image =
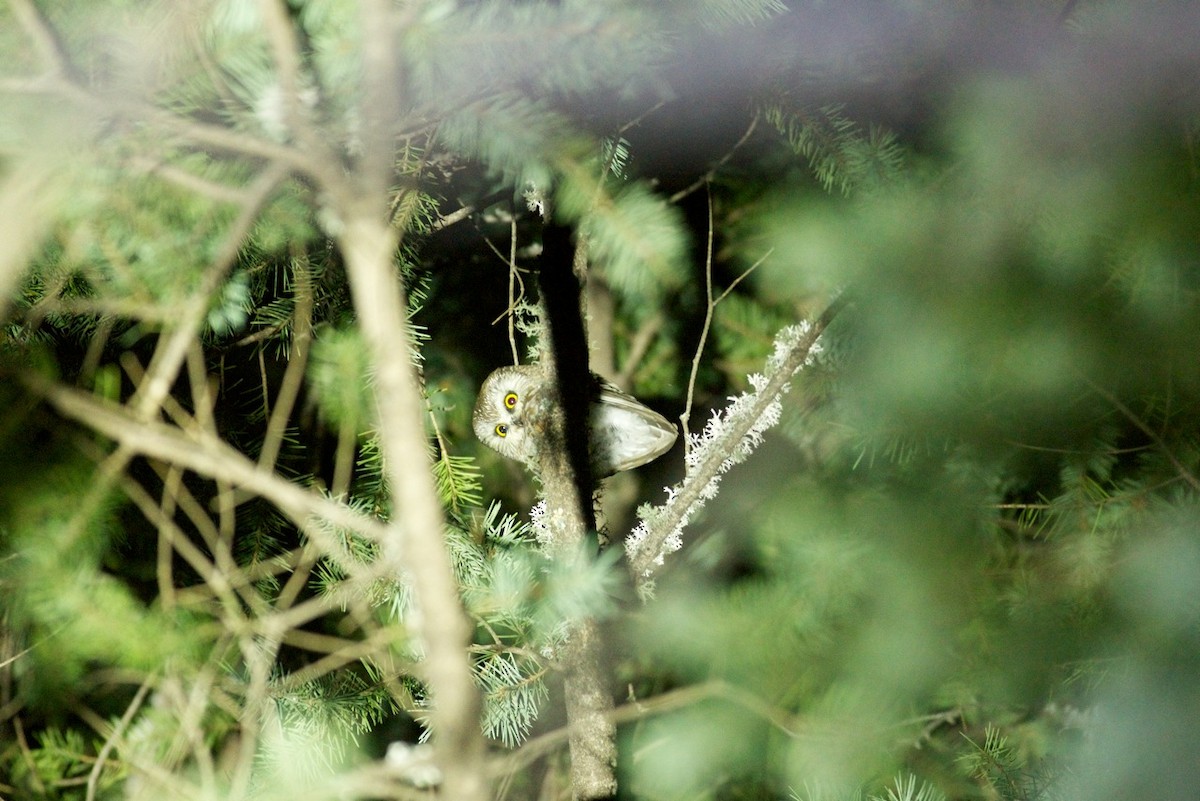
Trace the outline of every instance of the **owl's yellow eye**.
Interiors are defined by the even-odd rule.
[[[494,430],[497,436],[504,438],[508,432],[508,425],[502,423],[497,425]]]
[[[510,410],[514,408],[518,399],[518,395],[513,392],[509,392],[504,397],[503,402],[505,407]]]

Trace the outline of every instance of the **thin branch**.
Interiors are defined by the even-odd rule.
[[[117,742],[134,717],[152,686],[152,682],[148,679],[140,687],[124,713],[98,753],[95,762],[89,774],[87,782],[85,801],[94,801],[96,794],[99,778],[108,756],[116,746]]]
[[[143,156],[133,156],[127,162],[130,167],[143,173],[160,178],[184,190],[217,202],[243,205],[251,200],[245,189],[209,180],[159,159],[154,159]]]
[[[308,632],[295,630],[288,632],[285,636],[285,641],[292,645],[314,651],[324,652],[325,656],[290,673],[279,682],[280,692],[290,691],[344,666],[364,659],[387,649],[407,633],[393,628],[379,628],[363,641],[350,641],[332,637],[320,638]],[[419,670],[418,666],[410,666],[409,670]]]
[[[665,106],[667,102],[666,100],[660,100],[640,114],[622,125],[618,130],[618,136],[641,124],[644,119]]]
[[[670,196],[669,203],[675,203],[711,182],[718,172],[748,140],[755,130],[759,121],[759,115],[755,114],[749,126],[739,139],[709,170],[690,185]]]
[[[274,408],[269,419],[259,459],[260,467],[273,468],[285,437],[288,422],[302,387],[312,338],[312,323],[313,299],[311,275],[305,254],[298,254],[292,258],[294,308],[291,347],[287,367],[281,380]]]
[[[1107,401],[1141,431],[1148,436],[1163,453],[1185,481],[1194,489],[1200,491],[1200,480],[1178,459],[1159,434],[1148,425],[1115,395],[1084,376],[1084,381],[1089,385],[1091,389]]]
[[[126,475],[121,482],[121,488],[148,521],[158,528],[162,541],[168,547],[161,549],[168,553],[172,550],[177,551],[184,560],[204,581],[221,601],[226,617],[227,629],[237,631],[245,628],[246,617],[242,611],[242,604],[233,593],[234,587],[228,579],[229,574],[226,570],[218,569],[171,519],[170,514],[173,510],[156,504],[143,487]],[[160,593],[164,598],[164,605],[174,588],[168,583],[165,588],[160,586]],[[263,608],[262,599],[258,597],[256,606]],[[243,589],[247,583],[241,581],[240,585]],[[164,501],[169,496],[164,491]],[[234,573],[241,572],[235,568]]]
[[[515,309],[516,305],[515,286],[518,279],[516,259],[517,243],[517,228],[516,215],[514,214],[510,221],[510,242],[508,288],[507,331],[514,365],[520,365],[520,360],[516,343],[515,328]],[[524,288],[522,284],[522,293]]]
[[[712,457],[700,464],[686,476],[682,486],[667,509],[664,517],[657,521],[633,553],[629,554],[630,570],[639,582],[651,577],[657,568],[656,562],[664,550],[665,543],[683,522],[712,480],[720,473],[723,461],[738,445],[804,364],[817,340],[848,301],[844,292],[832,302],[795,345],[763,389],[757,392],[756,403],[733,425],[727,426],[712,447]]]
[[[435,749],[446,778],[446,797],[478,801],[486,796],[482,772],[484,747],[478,724],[481,704],[466,652],[472,631],[460,604],[452,567],[442,536],[445,524],[426,451],[422,400],[411,353],[403,290],[392,264],[397,234],[387,222],[382,194],[374,204],[363,198],[344,211],[345,229],[338,242],[345,262],[360,326],[369,349],[374,370],[380,444],[395,517],[382,538],[382,562],[399,570],[407,567],[421,613],[417,632],[425,648],[424,674],[434,700],[433,723]]]
[[[246,238],[264,205],[286,174],[286,168],[279,164],[270,164],[259,176],[253,184],[248,194],[250,198],[228,231],[221,247],[189,301],[180,312],[177,324],[168,336],[160,340],[147,372],[147,380],[140,385],[129,404],[141,418],[148,418],[155,413],[167,396],[185,358],[191,341],[202,326],[212,296],[236,261]]]
[[[430,231],[438,231],[451,226],[469,217],[475,211],[475,207],[471,205],[466,205],[453,212],[442,216],[432,222],[430,226]]]
[[[695,384],[701,359],[712,321],[715,305],[713,298],[712,271],[712,263],[714,232],[711,188],[707,186],[707,233],[705,263],[705,281],[706,307],[704,320],[699,339],[692,361],[686,396],[685,407],[680,416],[685,452],[689,452],[692,447],[689,426],[690,417],[693,404]]]
[[[41,779],[24,731],[24,727],[19,716],[14,716],[12,720],[18,746],[26,765],[34,789],[41,795],[46,795],[46,788]]]
[[[666,315],[660,310],[658,310],[638,328],[631,341],[628,354],[621,369],[614,380],[617,385],[627,391],[632,385],[633,377],[652,344],[666,322]]]
[[[691,444],[689,433],[689,425],[694,396],[694,389],[701,358],[711,326],[716,306],[729,296],[736,286],[740,283],[769,258],[774,248],[763,255],[731,282],[721,294],[714,299],[713,295],[712,272],[714,226],[711,187],[707,188],[707,198],[708,230],[707,234],[705,270],[706,312],[699,340],[693,357],[686,398],[685,408],[680,416],[685,448],[685,452],[690,452]]]
[[[186,358],[186,364],[195,420],[199,427],[215,435],[217,431],[213,410],[215,400],[211,393],[203,348],[197,340],[193,339]]]
[[[56,384],[35,373],[22,373],[17,377],[29,389],[45,399],[63,415],[86,425],[133,452],[181,466],[205,476],[218,478],[246,489],[270,501],[301,528],[351,575],[365,574],[359,562],[322,523],[345,528],[377,541],[383,541],[387,531],[380,522],[313,491],[304,489],[274,473],[263,470],[241,453],[215,437],[198,430],[190,436],[167,424],[136,419],[125,409],[97,399],[88,394]]]
[[[773,246],[749,267],[735,278],[729,285],[714,301],[714,306],[719,304],[728,297],[737,286],[768,259],[774,251]]]
[[[645,700],[635,700],[611,710],[606,717],[615,726],[677,711],[709,700],[726,700],[751,712],[791,739],[800,739],[808,734],[797,728],[791,714],[770,704],[752,692],[722,680],[713,680],[706,683],[681,687]],[[489,767],[489,774],[495,776],[508,775],[521,769],[566,745],[569,734],[565,726],[528,741],[517,750],[493,761]]]

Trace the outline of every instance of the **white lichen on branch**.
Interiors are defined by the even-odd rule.
[[[715,410],[701,432],[689,434],[685,459],[685,476],[682,482],[665,489],[667,500],[659,506],[643,505],[638,511],[639,522],[625,539],[625,546],[632,573],[644,598],[653,592],[653,573],[663,565],[666,555],[682,548],[684,529],[706,503],[717,495],[721,479],[733,466],[742,462],[763,442],[764,433],[779,422],[782,409],[781,401],[797,371],[811,364],[821,351],[820,336],[841,305],[840,298],[814,324],[807,321],[783,329],[776,335],[773,352],[766,362],[763,373],[747,377],[754,390],[731,398],[725,409]]]

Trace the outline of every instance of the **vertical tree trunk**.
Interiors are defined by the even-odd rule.
[[[593,479],[589,459],[588,432],[592,382],[588,362],[588,347],[580,304],[581,249],[571,253],[570,231],[562,226],[546,225],[543,237],[544,245],[541,287],[549,321],[550,348],[543,348],[542,364],[553,391],[541,416],[545,424],[539,451],[539,464],[547,505],[547,521],[554,539],[555,558],[561,561],[594,559],[598,551],[592,502]],[[566,651],[564,687],[569,733],[572,795],[580,801],[612,797],[617,790],[615,731],[610,714],[614,706],[604,659],[605,649],[600,628],[590,619],[575,622]]]

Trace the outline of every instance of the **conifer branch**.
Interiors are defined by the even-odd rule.
[[[1114,394],[1089,379],[1085,378],[1087,384],[1149,438],[1163,453],[1168,460],[1176,469],[1183,480],[1195,490],[1200,491],[1200,480],[1175,454],[1159,434],[1152,429],[1142,418],[1137,415]]]
[[[60,187],[56,185],[57,167],[47,161],[26,161],[10,166],[0,185],[0,246],[0,314],[7,318],[16,286],[27,267],[28,259],[52,224],[54,203],[60,199]]]
[[[639,366],[666,322],[666,315],[659,309],[642,323],[634,335],[629,346],[629,351],[620,370],[613,380],[618,386],[627,391],[632,385],[633,378]]]

